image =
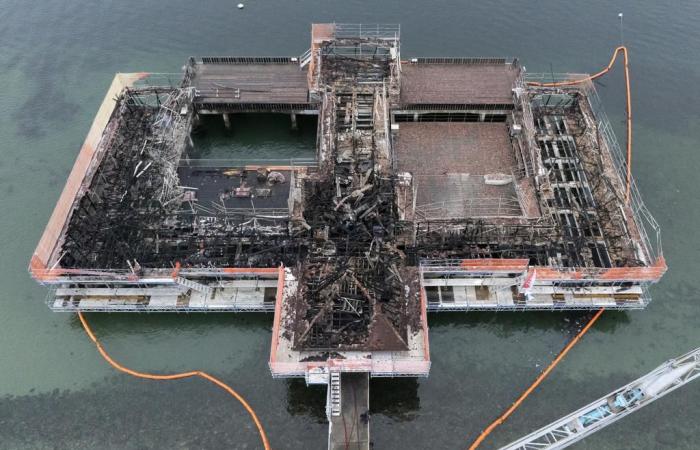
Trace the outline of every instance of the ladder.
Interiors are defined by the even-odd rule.
[[[310,63],[312,56],[312,51],[310,47],[304,54],[299,57],[299,64],[301,69],[302,69],[307,65]]]
[[[374,94],[358,94],[355,105],[356,117],[356,128],[363,129],[373,129],[373,118],[374,98]]]
[[[336,416],[336,417],[341,415],[341,373],[338,371],[331,371],[330,374],[329,386],[330,394],[330,410],[331,416]]]
[[[210,287],[192,280],[190,280],[179,276],[174,279],[177,284],[202,293],[206,295],[210,294],[212,290]]]
[[[700,377],[700,347],[684,355],[668,361],[649,373],[623,387],[556,421],[504,447],[499,450],[548,450],[565,448],[612,423],[658,399],[695,379]]]

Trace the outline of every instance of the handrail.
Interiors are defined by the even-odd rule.
[[[285,57],[281,56],[275,57],[245,56],[206,56],[199,59],[200,64],[229,64],[236,65],[259,64],[295,64],[298,62],[295,57]]]

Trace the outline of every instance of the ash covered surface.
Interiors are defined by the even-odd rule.
[[[159,107],[134,104],[128,96],[122,96],[100,144],[105,154],[94,176],[86,194],[79,199],[70,220],[65,236],[62,263],[64,267],[111,268],[126,266],[126,261],[142,253],[152,252],[153,248],[145,242],[141,249],[135,247],[142,239],[142,229],[159,225],[167,214],[167,209],[156,199],[165,182],[156,169],[157,163],[143,151],[145,144],[152,135]]]
[[[376,251],[364,258],[350,258],[341,267],[321,262],[304,267],[300,289],[293,302],[288,321],[293,324],[295,350],[357,350],[370,351],[374,350],[395,351],[408,350],[407,342],[409,330],[419,330],[421,317],[418,272],[416,267],[402,267],[403,260],[396,252]]]
[[[125,90],[120,98],[100,143],[101,159],[83,195],[78,199],[63,238],[61,265],[68,268],[122,269],[149,268],[169,268],[179,261],[183,267],[274,267],[282,263],[289,265],[297,261],[305,244],[302,240],[289,238],[287,220],[291,173],[283,170],[199,167],[181,166],[181,158],[187,148],[192,116],[191,111],[191,99],[183,95],[184,90]]]

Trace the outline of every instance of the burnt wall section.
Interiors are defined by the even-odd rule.
[[[296,350],[370,350],[408,351],[409,334],[420,328],[420,303],[417,269],[407,270],[405,254],[394,245],[396,217],[394,175],[389,134],[389,111],[398,90],[398,50],[396,42],[370,38],[344,38],[329,41],[320,45],[319,71],[323,94],[321,149],[320,172],[305,180],[303,216],[311,237],[308,257],[301,262],[299,290],[295,295],[294,344]]]
[[[510,143],[506,139],[497,146],[502,150],[504,145],[519,163],[513,172],[520,204],[542,213],[511,217],[472,217],[460,219],[445,211],[438,213],[424,206],[416,208],[417,231],[414,245],[406,245],[406,251],[413,261],[423,258],[527,258],[531,265],[569,268],[584,267],[640,267],[646,264],[638,252],[640,237],[630,211],[627,209],[622,182],[615,169],[611,156],[603,143],[585,93],[574,90],[556,94],[530,89],[527,94],[520,93],[528,104],[525,112],[520,104],[507,124]],[[421,169],[415,161],[408,167],[414,147],[426,148],[407,139],[412,135],[398,131],[397,148],[408,155],[399,165],[413,174],[419,201],[421,197]],[[445,167],[441,176],[448,186],[452,171],[478,173],[478,159],[466,158],[459,164],[452,163]],[[442,189],[442,204],[458,202],[458,206],[477,200],[472,195],[459,199],[462,190]],[[447,137],[435,135],[430,142],[442,149],[455,147]],[[482,152],[488,141],[478,141],[473,145]],[[401,127],[432,126],[436,125],[407,123]],[[490,124],[472,124],[474,128],[495,126]],[[532,139],[525,138],[532,129]]]
[[[191,93],[187,90],[168,88],[148,88],[134,89],[126,88],[120,96],[113,115],[99,144],[104,152],[103,160],[80,199],[70,219],[63,243],[61,263],[63,267],[96,268],[124,268],[139,264],[139,260],[157,252],[156,241],[146,230],[156,228],[175,207],[174,200],[181,195],[176,172],[179,159],[188,139],[191,119]]]

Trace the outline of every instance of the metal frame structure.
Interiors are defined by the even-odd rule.
[[[601,101],[593,82],[590,81],[575,89],[583,89],[592,112],[595,117],[596,124],[604,144],[612,158],[620,179],[624,180],[626,176],[626,160]],[[651,261],[655,260],[663,256],[660,234],[660,227],[647,208],[642,199],[634,177],[631,181],[631,193],[630,204],[634,220],[637,224],[646,250]],[[583,77],[579,74],[563,73],[546,74],[542,73],[527,73],[524,78],[525,82],[534,81],[544,82],[568,80]],[[558,88],[550,91],[555,92],[564,92],[575,90],[574,88]],[[649,233],[654,237],[653,242],[649,237]]]
[[[566,259],[597,238],[564,235],[585,230],[561,219],[579,191],[593,190],[583,157],[556,152],[560,144],[552,145],[553,157],[543,157],[538,143],[559,139],[563,149],[586,150],[574,134],[558,126],[559,116],[584,123],[593,149],[621,180],[625,162],[592,83],[572,89],[534,88],[526,83],[539,75],[526,75],[517,60],[506,58],[417,58],[401,62],[398,25],[322,24],[313,26],[310,50],[298,57],[191,57],[181,78],[168,74],[137,74],[114,83],[85,145],[57,209],[30,265],[32,276],[50,288],[49,306],[60,311],[276,311],[270,367],[274,377],[303,376],[318,368],[370,372],[372,376],[427,376],[430,369],[427,311],[611,309],[641,309],[649,302],[648,287],[666,272],[656,223],[644,206],[634,184],[630,207],[620,204],[620,220],[640,231],[625,235],[643,256],[633,263],[623,260],[614,268],[608,258]],[[465,176],[453,185],[461,194],[417,205],[417,196],[428,183],[420,174],[399,173],[393,138],[401,136],[399,122],[492,122],[493,132],[478,138],[513,152],[479,164],[494,167],[493,161],[507,161],[497,174],[484,172],[493,187],[510,176],[514,188],[475,188]],[[196,114],[272,111],[318,115],[317,158],[284,160],[204,160],[182,158]],[[466,91],[453,104],[444,90],[434,90],[436,97],[407,96],[413,104],[401,103],[402,64],[422,65],[474,81],[476,88],[493,71],[501,75],[492,96]],[[114,199],[107,227],[94,221],[101,217],[99,195],[92,184],[106,157],[119,169],[115,156],[124,158],[127,169],[116,192],[106,192]],[[257,275],[277,282],[275,302],[251,302],[235,304],[231,279],[254,279]],[[300,337],[287,350],[313,353],[310,360],[275,360],[274,350],[295,319]],[[92,230],[120,229],[117,236],[93,247],[89,234],[70,230],[71,214],[78,225],[95,225]],[[270,171],[286,171],[276,196],[267,203],[253,203],[251,191],[260,198],[271,193]],[[82,240],[86,247],[82,260],[66,258],[65,239]],[[579,99],[575,111],[567,101],[544,109],[534,98],[542,95]],[[301,301],[296,317],[280,317],[282,304]],[[597,214],[597,197],[583,194],[589,201],[577,214]],[[294,292],[287,286],[284,266],[295,268]],[[579,184],[557,182],[555,165]],[[379,317],[384,335],[373,342],[369,336]],[[568,207],[555,203],[559,187],[567,193]],[[117,122],[130,108],[136,111],[133,122]],[[336,351],[355,357],[341,358],[317,355]],[[66,294],[82,289],[90,301],[81,306],[81,295]],[[431,80],[424,79],[412,87],[414,93]],[[116,141],[122,154],[107,154]],[[450,215],[457,203],[468,212]],[[188,168],[216,170],[190,175]],[[465,300],[447,302],[461,290]],[[477,165],[458,171],[479,173]],[[92,299],[103,295],[104,306]],[[436,171],[425,176],[447,176]],[[656,246],[648,239],[655,232]],[[572,241],[581,248],[566,248]]]
[[[552,450],[565,448],[583,439],[593,433],[611,424],[700,377],[700,347],[679,357],[666,362],[649,373],[597,400],[562,418],[504,447],[499,450]]]

